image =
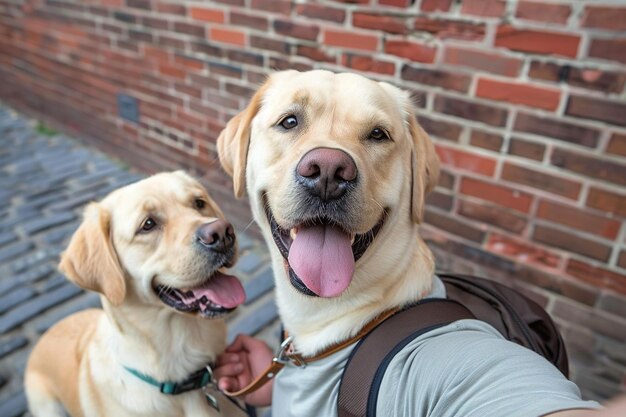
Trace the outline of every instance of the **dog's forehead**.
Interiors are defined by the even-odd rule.
[[[157,209],[161,211],[178,206],[172,203],[189,205],[194,198],[206,198],[206,191],[196,180],[184,174],[174,173],[164,173],[152,176],[117,190],[105,198],[102,203],[105,207],[109,208],[115,218],[117,213],[124,213],[124,217],[133,222],[133,215],[139,215],[144,212]]]
[[[334,73],[322,70],[317,70],[306,72],[287,71],[275,74],[270,78],[268,87],[263,98],[263,108],[283,108],[290,105],[299,105],[305,107],[331,106],[340,109],[349,109],[353,112],[371,113],[374,109],[391,113],[397,113],[400,107],[401,95],[400,90],[395,89],[354,73]]]

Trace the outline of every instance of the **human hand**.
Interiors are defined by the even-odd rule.
[[[269,366],[273,358],[273,351],[262,341],[249,336],[240,334],[231,345],[227,347],[224,353],[217,358],[217,365],[214,371],[218,384],[218,388],[223,391],[237,391],[247,386],[260,374]],[[256,391],[247,395],[243,398],[245,402],[253,406],[267,406],[271,404],[272,386],[272,379]]]

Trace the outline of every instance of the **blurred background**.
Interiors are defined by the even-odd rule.
[[[77,309],[98,304],[97,297],[86,295],[68,283],[54,269],[60,253],[77,224],[82,206],[117,187],[159,170],[187,169],[202,180],[239,230],[245,247],[240,269],[248,290],[257,295],[233,320],[233,331],[249,331],[274,340],[277,326],[267,255],[245,201],[232,198],[231,182],[217,162],[215,140],[227,120],[241,110],[269,72],[283,69],[352,71],[408,89],[414,96],[418,119],[434,141],[443,166],[439,185],[429,198],[422,233],[437,256],[439,269],[487,276],[511,284],[543,305],[559,324],[569,349],[573,377],[587,398],[602,400],[626,391],[626,19],[626,1],[398,0],[303,1],[265,0],[175,1],[145,0],[0,0],[0,375],[0,416],[19,416],[24,411],[20,374],[34,339],[55,321]]]

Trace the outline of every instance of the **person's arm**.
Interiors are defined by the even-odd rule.
[[[626,416],[626,396],[622,396],[622,397],[614,399],[611,402],[607,403],[605,408],[597,410],[588,410],[576,409],[560,411],[543,416],[544,417],[622,417]]]
[[[252,382],[256,376],[262,373],[272,361],[273,356],[273,352],[263,341],[244,335],[238,335],[234,342],[229,346],[223,354],[218,357],[217,364],[215,371],[215,376],[218,382],[218,388],[223,391],[235,392],[243,388]],[[243,398],[245,402],[253,406],[267,406],[271,404],[272,391],[273,381],[271,380],[258,390],[252,393],[247,395]]]

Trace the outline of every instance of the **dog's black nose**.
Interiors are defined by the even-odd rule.
[[[225,252],[233,247],[235,240],[235,234],[232,226],[229,222],[219,219],[210,223],[204,224],[198,228],[196,235],[199,242],[205,247],[218,252]]]
[[[324,201],[337,199],[344,195],[350,184],[356,180],[357,176],[357,167],[352,157],[342,150],[329,148],[317,148],[310,151],[303,156],[296,168],[296,175],[298,182],[304,186],[308,192]]]

